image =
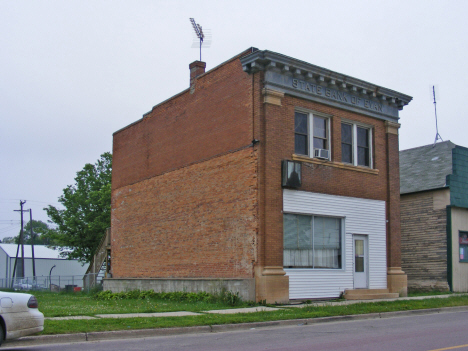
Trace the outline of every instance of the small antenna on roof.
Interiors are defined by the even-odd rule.
[[[436,104],[435,89],[434,85],[432,88],[433,92],[433,100],[435,112],[436,131],[436,134],[434,144],[435,145],[439,139],[442,141],[444,141],[443,140],[438,131],[437,117]]]
[[[200,25],[195,22],[194,18],[190,18],[193,28],[196,34],[200,41],[200,62],[201,60],[201,50],[204,37],[205,37],[203,33],[202,28]]]

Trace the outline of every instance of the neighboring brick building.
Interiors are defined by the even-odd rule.
[[[398,111],[411,100],[409,96],[273,52],[251,48],[205,73],[205,63],[196,61],[190,65],[190,88],[157,105],[140,120],[116,132],[114,136],[112,195],[112,278],[105,281],[106,289],[209,290],[222,286],[239,293],[246,299],[286,303],[289,299],[338,297],[343,291],[358,288],[385,289],[406,294],[406,275],[401,271],[398,130]]]
[[[401,203],[402,260],[402,267],[408,277],[408,287],[415,290],[450,290],[458,292],[468,292],[468,149],[447,141],[439,143],[406,150],[400,151]]]

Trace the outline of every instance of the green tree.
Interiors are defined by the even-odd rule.
[[[34,241],[34,245],[52,245],[51,238],[46,235],[51,229],[48,224],[42,221],[38,220],[32,220],[33,225]],[[31,225],[29,220],[23,228],[24,244],[30,245],[32,244],[31,235]],[[18,244],[20,239],[20,232],[16,237],[8,237],[4,238],[3,243]]]
[[[75,178],[76,183],[65,188],[58,200],[65,208],[59,209],[50,205],[45,209],[52,223],[57,225],[56,229],[49,230],[46,236],[54,243],[52,246],[61,248],[63,255],[71,259],[78,259],[83,262],[90,262],[105,231],[110,225],[112,155],[108,152],[101,155],[95,164],[86,164],[82,170],[78,172]]]

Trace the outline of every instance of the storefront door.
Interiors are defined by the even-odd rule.
[[[353,261],[354,273],[354,288],[357,289],[364,288],[368,288],[368,239],[367,235],[353,235],[354,249],[354,257]]]

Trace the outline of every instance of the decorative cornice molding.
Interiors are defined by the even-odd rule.
[[[289,94],[311,99],[348,109],[362,112],[378,118],[394,121],[398,121],[398,110],[400,110],[412,100],[410,96],[382,87],[299,60],[273,52],[265,50],[266,51],[257,51],[240,59],[244,71],[250,74],[260,71],[265,71],[265,87],[270,89],[279,90]]]
[[[265,88],[261,91],[264,96],[264,103],[267,103],[279,106],[283,106],[282,105],[281,101],[284,96],[284,92],[278,91],[271,89]]]

